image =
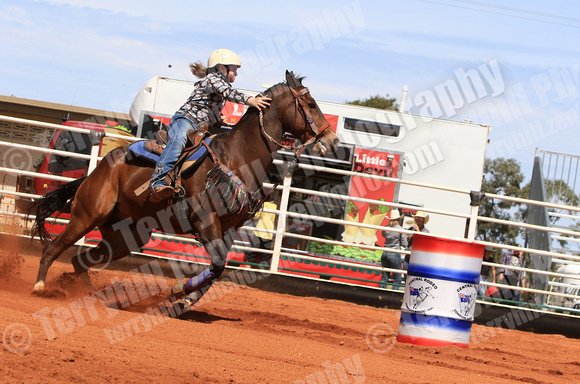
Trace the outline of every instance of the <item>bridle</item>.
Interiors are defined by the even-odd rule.
[[[293,169],[298,161],[299,157],[308,145],[320,141],[326,130],[330,128],[330,123],[328,122],[319,129],[313,119],[303,98],[303,96],[309,93],[309,89],[305,87],[298,92],[288,85],[289,88],[295,100],[295,117],[292,132],[296,126],[299,111],[303,116],[308,126],[313,134],[313,136],[304,143],[296,147],[295,157],[292,162],[287,168],[267,194],[260,199],[249,213],[251,218],[260,210],[263,204],[276,189],[280,183]],[[263,122],[263,113],[261,109],[259,112],[259,121],[261,132],[268,140],[285,149],[292,150],[294,147],[279,142],[273,138],[265,130]],[[262,186],[256,193],[263,190]]]
[[[324,133],[326,129],[330,128],[330,123],[328,122],[324,125],[319,130],[314,121],[302,96],[303,96],[309,93],[309,89],[305,87],[298,92],[292,88],[293,87],[288,86],[295,100],[295,111],[294,128],[296,125],[298,113],[300,111],[304,117],[306,122],[314,135],[313,136],[314,140],[319,140]]]
[[[303,98],[303,96],[309,93],[309,89],[306,87],[297,92],[289,84],[288,87],[294,97],[295,103],[295,112],[294,117],[295,117],[292,130],[293,131],[296,126],[299,112],[304,117],[306,124],[310,129],[313,134],[311,138],[304,143],[296,147],[295,148],[298,153],[296,157],[300,155],[306,146],[319,141],[324,134],[325,131],[330,128],[330,123],[327,122],[319,129],[313,119]],[[262,133],[268,140],[285,149],[292,150],[294,147],[279,142],[273,138],[265,130],[263,122],[263,113],[261,109],[259,113],[260,128]]]

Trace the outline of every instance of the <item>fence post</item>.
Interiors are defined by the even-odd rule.
[[[471,209],[469,225],[467,236],[467,241],[474,241],[477,231],[477,224],[478,210],[482,200],[485,196],[485,192],[475,191],[470,191],[470,197],[471,201],[470,203]]]
[[[96,168],[98,160],[99,154],[100,145],[93,145],[91,148],[91,152],[90,157],[87,174],[88,176]]]
[[[282,184],[283,188],[279,206],[279,214],[277,220],[276,232],[274,242],[272,262],[270,270],[275,273],[279,272],[278,271],[279,261],[283,238],[283,234],[285,231],[287,214],[287,210],[289,201],[290,188],[292,181],[292,175],[287,175],[284,179]]]

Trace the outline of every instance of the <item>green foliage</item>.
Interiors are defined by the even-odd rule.
[[[547,202],[564,205],[575,206],[579,206],[580,198],[566,182],[562,180],[544,180],[545,198]],[[524,204],[518,213],[518,216],[522,221],[527,222],[527,211],[528,207]],[[550,208],[547,208],[548,212],[559,213],[563,214],[574,215],[573,211],[561,209]],[[530,195],[531,183],[527,183],[522,190],[524,197],[528,198]],[[548,215],[548,217],[551,226],[555,226],[557,222],[561,220],[561,217]],[[560,247],[565,248],[570,246],[566,240],[560,239],[557,241]],[[578,231],[579,227],[577,222],[570,230]],[[569,235],[561,235],[564,237],[569,237]],[[579,244],[575,243],[576,247]]]
[[[517,197],[522,197],[521,192],[520,185],[524,178],[519,165],[514,159],[509,159],[499,158],[497,159],[486,159],[484,167],[484,178],[482,184],[482,191],[487,193]],[[515,244],[519,231],[516,227],[504,225],[500,225],[493,223],[481,222],[478,229],[478,238],[482,240],[506,244]],[[485,198],[482,202],[479,212],[481,216],[489,217],[504,220],[512,220],[515,214],[514,209],[520,205],[512,202],[497,199]]]
[[[545,188],[547,201],[556,204],[575,206],[579,205],[580,198],[568,184],[562,180],[544,180],[544,184]],[[548,208],[548,211],[573,215],[575,213],[571,211],[560,209]],[[555,217],[551,217],[552,223],[553,224],[561,218]],[[527,186],[529,190],[529,184]]]
[[[384,98],[378,94],[362,100],[358,99],[353,101],[347,101],[344,103],[348,104],[357,105],[375,108],[380,109],[394,110],[398,110],[398,105],[396,102],[396,98],[390,98],[388,94]]]
[[[484,176],[482,184],[482,192],[513,197],[525,197],[520,186],[524,179],[524,175],[521,172],[520,164],[514,159],[496,158],[498,159],[486,159],[484,167]],[[477,238],[484,241],[494,242],[502,244],[515,245],[517,238],[521,231],[518,227],[485,222],[480,222],[478,229],[478,233]],[[482,202],[479,209],[479,215],[504,220],[513,220],[521,204],[497,199],[489,198],[485,197]]]
[[[497,158],[497,159],[486,159],[484,167],[484,178],[482,184],[482,191],[488,194],[503,195],[528,199],[530,195],[530,183],[520,188],[524,178],[519,163],[514,159]],[[485,197],[479,209],[480,216],[512,221],[527,222],[527,204],[523,204]],[[494,223],[479,222],[477,239],[509,245],[515,245],[519,236],[525,237],[527,233],[524,229],[506,225],[502,225]],[[580,201],[580,197],[562,180],[544,180],[547,202],[565,205],[578,206]],[[551,226],[556,224],[561,218],[554,216],[549,216]],[[561,213],[574,214],[570,211],[548,208],[548,211]],[[561,247],[565,246],[566,240],[558,240]]]

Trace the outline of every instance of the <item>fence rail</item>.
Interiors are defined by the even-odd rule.
[[[399,253],[403,256],[411,254],[409,250],[398,250],[386,247],[350,243],[334,239],[327,239],[289,232],[286,227],[287,219],[316,223],[325,223],[356,227],[380,231],[390,231],[407,235],[414,233],[406,229],[400,230],[382,226],[348,221],[331,217],[290,211],[288,202],[290,193],[294,193],[342,202],[351,201],[369,203],[400,209],[417,209],[417,207],[401,203],[374,200],[361,197],[354,197],[342,194],[308,189],[291,185],[291,179],[289,176],[278,188],[281,192],[281,205],[278,210],[263,210],[278,216],[278,227],[270,233],[276,234],[273,249],[267,250],[247,246],[247,242],[237,241],[233,246],[235,250],[269,253],[273,256],[271,266],[267,273],[290,275],[297,278],[308,278],[290,274],[281,267],[280,261],[283,257],[312,262],[323,261],[334,265],[361,268],[376,272],[390,272],[406,274],[404,269],[382,268],[380,264],[334,258],[322,258],[307,252],[282,247],[284,239],[294,239],[306,241],[313,241],[334,246],[355,246],[361,249],[381,252],[385,251]],[[532,287],[516,287],[490,282],[482,282],[482,286],[516,290],[530,294],[547,295],[549,303],[544,305],[523,304],[536,307],[545,311],[561,310],[571,314],[580,314],[580,311],[573,308],[550,304],[552,297],[571,301],[580,299],[577,295],[569,294],[558,289],[577,287],[573,284],[563,283],[564,279],[580,282],[580,275],[571,274],[533,268],[521,268],[494,263],[484,262],[483,265],[523,272],[527,275],[545,276],[549,278],[549,290]],[[477,223],[486,222],[501,225],[507,225],[550,234],[553,238],[579,242],[580,232],[573,230],[543,226],[479,216],[476,205],[468,215],[460,211],[441,210],[433,207],[420,207],[427,213],[464,219],[470,223],[465,237],[450,237],[435,233],[430,235],[457,240],[474,240],[476,236]],[[299,164],[301,169],[316,172],[323,172],[349,177],[355,176],[383,182],[389,182],[424,188],[426,194],[431,190],[445,191],[461,196],[470,195],[472,191],[400,179],[303,164]],[[501,251],[518,250],[563,263],[580,263],[580,257],[573,254],[480,241],[475,242]],[[90,160],[92,170],[99,160],[94,147],[90,155],[72,154],[68,152],[0,141],[0,146],[11,147]],[[580,212],[580,207],[492,194],[487,194],[486,198],[575,212]],[[89,130],[46,123],[38,123],[30,120],[2,117],[0,115],[0,120],[4,120],[84,133],[88,134]],[[153,233],[153,239],[164,239],[192,244],[198,244],[193,238],[188,236]],[[36,177],[39,173],[4,167],[0,167],[0,173]],[[37,195],[8,190],[3,187],[0,194],[6,200],[6,196],[37,198]],[[4,207],[0,213],[5,217],[18,218],[29,228],[24,215],[8,210]],[[61,181],[73,180],[65,177],[42,174],[43,178]],[[556,216],[578,219],[576,215],[567,215],[560,213],[550,213]],[[241,229],[250,232],[255,231],[255,227],[245,226]],[[125,136],[103,133],[107,136],[129,139]],[[84,246],[94,246],[84,241]],[[278,159],[274,164],[281,165]],[[152,256],[146,252],[141,254]],[[332,281],[338,284],[345,283]]]

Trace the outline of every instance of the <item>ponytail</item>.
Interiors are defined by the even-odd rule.
[[[198,61],[194,63],[191,63],[189,66],[191,71],[193,75],[200,79],[206,77],[208,73],[208,69],[200,62],[202,61]]]

